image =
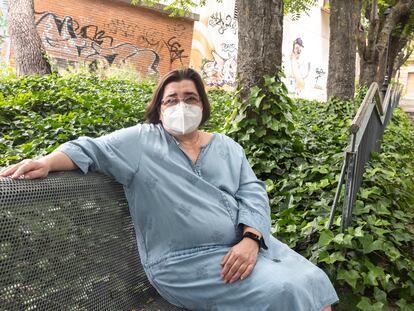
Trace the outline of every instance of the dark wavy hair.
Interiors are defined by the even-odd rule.
[[[209,102],[202,78],[196,71],[190,68],[185,68],[171,71],[164,76],[159,82],[151,100],[146,110],[145,117],[147,123],[157,124],[160,123],[160,113],[161,101],[163,97],[165,88],[169,83],[175,82],[179,82],[185,80],[189,80],[193,81],[195,85],[202,104],[203,110],[202,120],[201,121],[200,126],[204,124],[208,120],[210,116],[211,110]]]

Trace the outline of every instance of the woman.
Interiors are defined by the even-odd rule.
[[[201,77],[191,69],[171,71],[160,82],[146,113],[147,123],[120,130],[105,136],[94,139],[85,137],[63,144],[53,153],[38,160],[25,160],[4,170],[0,176],[30,179],[44,177],[51,171],[80,169],[86,174],[90,169],[112,176],[124,186],[135,228],[139,250],[143,266],[150,281],[163,297],[175,305],[194,310],[330,310],[330,305],[338,300],[336,293],[324,272],[270,235],[270,215],[268,199],[263,182],[258,180],[249,165],[242,148],[234,141],[222,134],[204,132],[197,129],[210,117],[210,107]]]

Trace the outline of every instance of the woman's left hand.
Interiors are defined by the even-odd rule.
[[[232,283],[239,279],[242,280],[249,276],[253,270],[256,263],[259,247],[258,243],[253,240],[248,238],[244,238],[237,244],[230,249],[223,259],[221,263],[222,267],[221,276],[225,283]]]

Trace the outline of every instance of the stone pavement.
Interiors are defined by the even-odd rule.
[[[409,116],[414,127],[414,99],[401,99],[400,102],[400,106]]]

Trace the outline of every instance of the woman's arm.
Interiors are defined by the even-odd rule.
[[[78,168],[85,174],[89,171],[96,171],[115,178],[120,183],[124,185],[128,184],[136,171],[138,166],[141,152],[139,146],[141,127],[136,126],[112,132],[113,133],[96,138],[84,137],[65,143],[60,146],[51,154],[38,160],[25,160],[2,171],[0,176],[9,176],[13,178],[26,178],[28,179],[46,177],[50,171],[73,170]]]
[[[250,231],[262,237],[262,247],[266,249],[267,247],[270,236],[270,212],[269,201],[266,190],[265,185],[262,181],[258,180],[251,167],[243,151],[239,187],[238,191],[236,192],[235,197],[239,204],[239,210],[238,225],[243,225],[243,231]]]
[[[239,204],[238,225],[243,226],[243,233],[247,232],[251,232],[259,237],[261,241],[260,243],[249,238],[243,238],[238,244],[234,245],[224,257],[221,263],[222,267],[221,276],[225,283],[232,283],[239,279],[242,280],[249,276],[253,270],[257,260],[257,257],[260,247],[267,248],[268,242],[270,235],[270,212],[269,203],[266,190],[263,182],[259,181],[251,168],[243,151],[240,175],[239,188],[235,196]]]
[[[0,177],[10,177],[14,179],[24,178],[25,179],[31,179],[42,178],[47,176],[49,172],[54,171],[59,171],[74,170],[78,168],[74,162],[65,154],[58,151],[56,151],[48,155],[39,159],[35,160],[26,159],[14,165],[9,166],[0,172]]]

